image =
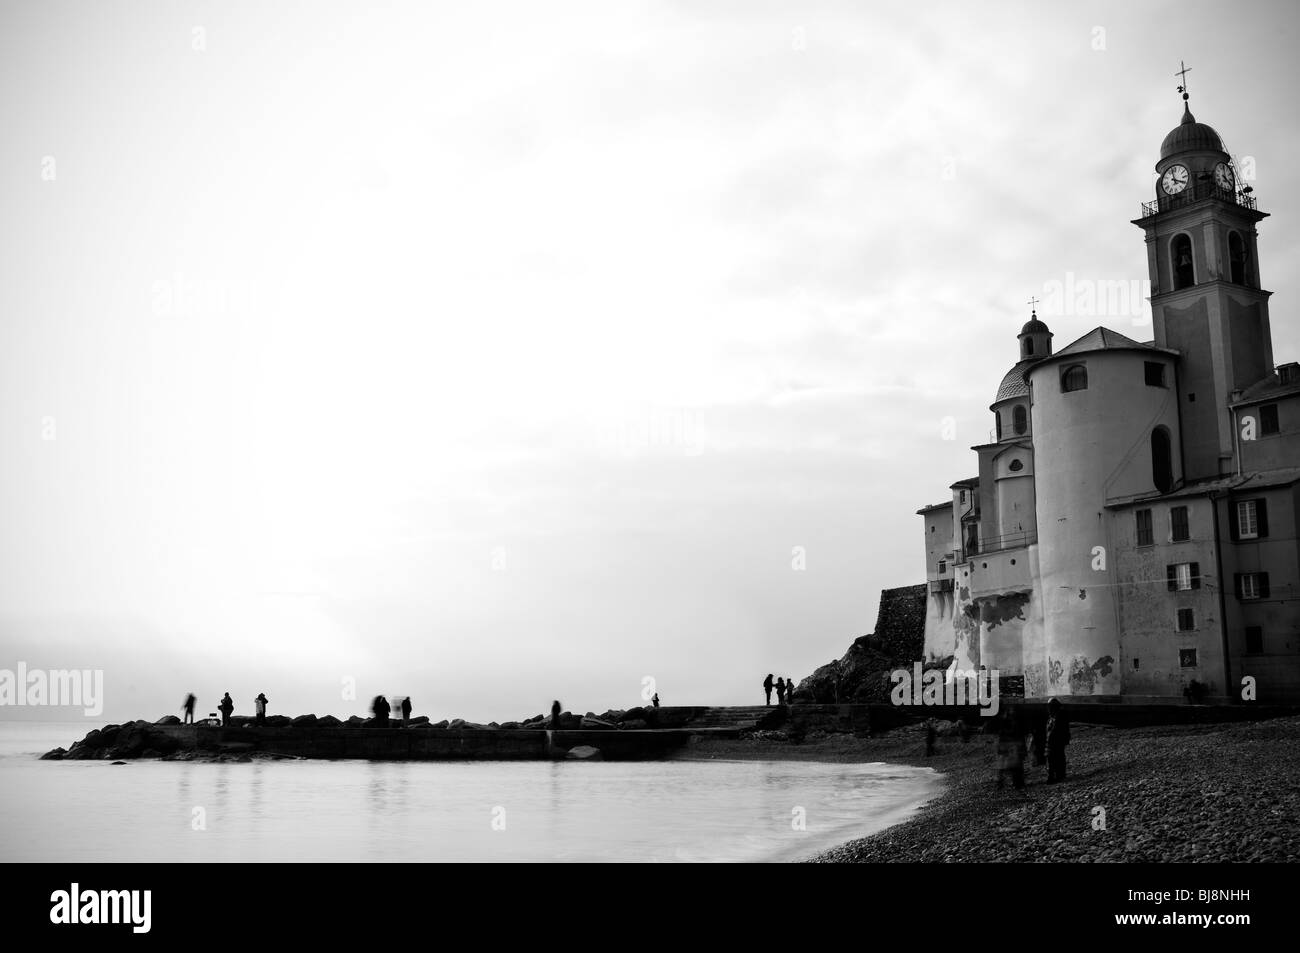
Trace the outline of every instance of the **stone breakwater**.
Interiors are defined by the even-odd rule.
[[[558,717],[558,728],[550,729],[551,718],[538,715],[521,722],[479,724],[456,719],[434,723],[420,716],[407,723],[354,716],[344,721],[330,716],[271,716],[259,727],[252,718],[234,717],[226,727],[210,724],[184,725],[173,715],[152,722],[140,720],[93,730],[69,749],[57,748],[41,756],[46,760],[97,760],[124,761],[141,758],[251,761],[258,758],[299,758],[401,760],[466,759],[500,760],[661,758],[697,735],[735,736],[746,726],[716,727],[705,716],[709,709],[634,709],[582,715],[565,712]]]
[[[878,834],[828,851],[816,859],[825,862],[1064,862],[1297,862],[1300,852],[1300,716],[1256,722],[1121,729],[1076,724],[1069,750],[1069,776],[1064,784],[1045,785],[1045,768],[1028,766],[1026,790],[995,789],[995,742],[978,735],[965,744],[954,738],[941,738],[935,757],[925,758],[923,728],[900,729],[874,740],[826,739],[840,756],[928,765],[946,774],[947,790],[911,820]]]

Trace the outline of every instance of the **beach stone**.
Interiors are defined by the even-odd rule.
[[[65,749],[61,747],[57,747],[42,755],[40,760],[62,760],[67,753]]]
[[[111,762],[113,766],[122,765],[126,765],[127,763],[126,761],[119,760]]]
[[[568,750],[565,756],[566,760],[602,760],[602,756],[600,750],[594,747],[585,745],[580,745]]]

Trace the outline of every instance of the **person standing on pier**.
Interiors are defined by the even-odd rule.
[[[792,678],[788,677],[786,679],[786,705],[792,704],[793,696],[795,689],[795,682]]]
[[[184,714],[183,723],[188,724],[192,724],[194,719],[194,710],[196,702],[196,698],[192,693],[188,693],[184,701],[183,708]]]
[[[652,706],[656,709],[660,707],[660,700],[658,695],[656,691],[653,696],[652,701]]]
[[[256,721],[256,725],[260,727],[264,725],[267,705],[269,701],[264,693],[259,693],[255,700]]]
[[[550,724],[551,730],[558,730],[560,727],[560,718],[562,710],[561,704],[558,700],[554,700],[551,709]]]
[[[402,715],[403,727],[408,727],[412,708],[411,700],[409,696],[403,698],[400,708]]]
[[[1046,737],[1048,773],[1047,783],[1064,782],[1066,775],[1066,764],[1065,747],[1070,741],[1069,720],[1058,698],[1052,698],[1048,705],[1049,718],[1047,722]]]
[[[786,685],[784,677],[778,677],[775,684],[775,689],[777,697],[777,701],[778,705],[785,705]]]
[[[763,687],[765,694],[765,704],[770,705],[771,703],[771,696],[774,685],[773,680],[773,676],[770,672],[766,677],[763,683]]]
[[[224,695],[218,708],[222,716],[222,726],[225,727],[229,724],[229,720],[234,708],[233,701],[228,691]]]

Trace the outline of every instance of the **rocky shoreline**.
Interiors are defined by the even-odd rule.
[[[1067,782],[1047,786],[1045,767],[1026,767],[1026,790],[995,789],[995,739],[978,733],[964,744],[954,733],[940,738],[934,757],[926,758],[924,726],[905,727],[868,739],[829,734],[795,746],[773,735],[733,741],[700,739],[679,756],[689,758],[759,758],[834,761],[880,761],[932,767],[944,775],[947,788],[913,818],[870,837],[847,843],[815,857],[814,862],[1288,862],[1300,859],[1300,716],[1265,721],[1121,729],[1074,723]]]

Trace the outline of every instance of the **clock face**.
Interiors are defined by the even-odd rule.
[[[1172,165],[1164,174],[1161,180],[1161,186],[1165,193],[1171,195],[1178,194],[1187,187],[1189,174],[1187,169],[1181,165]]]
[[[1230,166],[1221,162],[1215,166],[1215,180],[1216,184],[1220,189],[1229,190],[1233,190],[1235,182],[1233,172]]]

